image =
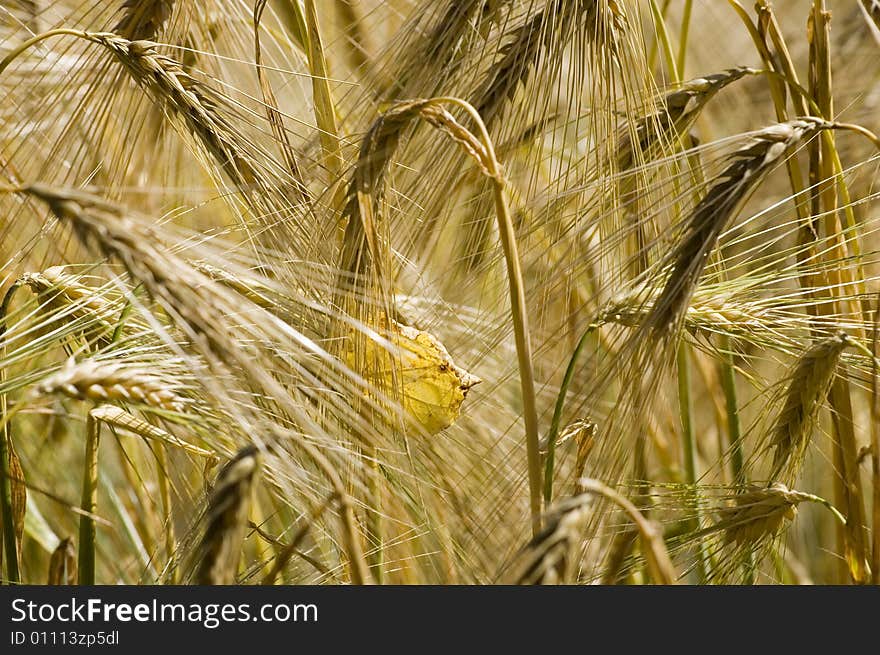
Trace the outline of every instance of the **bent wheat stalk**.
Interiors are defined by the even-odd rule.
[[[374,274],[384,304],[392,297],[389,278],[380,266],[384,259],[380,244],[379,213],[375,199],[381,196],[386,169],[398,143],[400,134],[413,119],[420,118],[444,132],[464,149],[491,181],[501,243],[506,264],[510,302],[520,377],[527,452],[532,532],[536,536],[541,530],[542,473],[531,344],[526,307],[524,283],[515,230],[505,195],[505,179],[486,126],[479,114],[470,104],[458,98],[440,97],[427,100],[398,103],[375,123],[364,139],[349,189],[345,213],[348,220],[341,258],[341,271],[352,273],[357,281],[372,263]],[[466,130],[442,105],[452,105],[464,110],[477,127],[477,136]],[[340,289],[351,288],[341,280]]]
[[[81,507],[82,511],[79,528],[79,554],[77,574],[79,584],[86,585],[95,585],[96,549],[96,526],[94,518],[97,506],[98,468],[98,451],[100,435],[100,423],[88,413],[86,421],[85,465],[83,475]]]

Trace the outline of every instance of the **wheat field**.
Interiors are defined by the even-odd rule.
[[[876,584],[880,581],[880,345],[880,3],[876,0],[168,0],[0,0],[0,569],[4,582],[41,584]]]

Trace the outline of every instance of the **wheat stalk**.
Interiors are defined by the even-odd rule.
[[[77,565],[77,577],[79,584],[88,585],[94,585],[96,581],[96,528],[95,517],[97,505],[97,494],[99,475],[99,457],[100,425],[90,413],[86,418],[86,433],[83,478],[82,482],[81,511],[79,530],[79,557]]]
[[[180,63],[158,52],[155,45],[147,41],[132,41],[109,33],[97,33],[86,36],[92,41],[105,47],[130,73],[134,79],[145,87],[158,102],[167,104],[186,124],[192,133],[197,136],[231,180],[244,191],[249,191],[252,186],[258,186],[264,191],[272,189],[274,185],[264,180],[259,170],[261,165],[247,151],[247,147],[242,143],[235,126],[219,113],[219,104],[210,97],[208,90],[184,70]]]
[[[348,193],[349,198],[345,212],[348,220],[341,258],[341,269],[359,279],[370,264],[374,265],[374,279],[380,292],[386,316],[391,316],[389,305],[393,297],[390,281],[380,266],[380,257],[387,249],[380,250],[380,234],[375,198],[383,192],[386,168],[397,146],[402,131],[416,116],[447,133],[477,164],[491,182],[500,239],[507,267],[508,287],[520,378],[527,451],[532,531],[534,536],[540,532],[542,491],[538,427],[532,354],[523,278],[515,230],[505,194],[506,185],[501,164],[498,160],[487,128],[478,112],[468,103],[456,98],[443,97],[396,104],[377,121],[364,139]],[[452,105],[466,112],[477,128],[479,137],[466,129],[443,106]],[[340,277],[340,290],[349,292],[352,286],[344,284],[345,278]]]

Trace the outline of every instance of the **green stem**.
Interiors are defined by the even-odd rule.
[[[2,517],[2,530],[6,563],[6,578],[9,583],[20,583],[20,573],[18,565],[18,557],[16,536],[12,504],[12,486],[10,473],[11,469],[11,434],[10,421],[11,417],[8,413],[7,398],[5,393],[0,395],[0,424],[2,428],[0,435],[0,517]],[[6,318],[13,296],[22,283],[16,280],[6,292],[0,305],[0,342],[5,355],[6,345],[4,337],[7,330]],[[5,368],[0,367],[0,383],[4,382],[6,374]]]
[[[865,508],[858,462],[858,446],[853,415],[852,392],[845,366],[841,366],[841,375],[835,379],[829,397],[836,436],[833,460],[835,464],[835,504],[843,509],[847,518],[846,526],[838,527],[839,539],[851,579],[857,583],[865,583],[870,579],[868,546],[865,531]],[[811,16],[810,45],[810,91],[824,117],[830,120],[834,113],[832,83],[830,29],[830,15],[823,0],[814,0]],[[831,261],[845,262],[849,254],[838,214],[839,208],[838,187],[835,183],[834,156],[836,148],[832,137],[820,141],[815,177],[821,183],[816,191],[818,203],[824,218],[826,236],[833,239],[833,246],[828,255]],[[835,301],[837,316],[844,316],[846,300],[843,283],[849,281],[847,273],[838,267],[831,267],[827,274],[828,283]]]
[[[176,540],[173,519],[171,485],[168,474],[168,461],[166,444],[155,444],[153,451],[157,461],[157,475],[159,486],[160,496],[162,503],[165,544],[166,557],[169,563],[173,561],[176,553]],[[169,576],[169,584],[177,584],[177,567],[172,567]]]
[[[493,193],[504,255],[507,263],[511,308],[519,366],[527,449],[527,461],[530,495],[530,509],[533,535],[537,536],[541,530],[541,474],[542,476],[539,442],[536,401],[531,349],[522,272],[518,252],[515,232],[504,194],[503,178],[493,177]]]
[[[599,325],[591,324],[582,335],[575,348],[570,359],[561,384],[555,405],[553,415],[547,437],[544,474],[544,486],[543,490],[545,506],[549,506],[552,501],[555,463],[555,448],[568,389],[571,383],[581,353],[589,337]]]
[[[728,445],[730,450],[733,484],[738,491],[744,488],[748,481],[743,449],[740,418],[738,408],[738,399],[736,385],[736,375],[731,341],[729,336],[724,335],[721,339],[720,347],[724,358],[721,364],[721,382],[724,395],[727,419]],[[746,551],[743,556],[743,564],[744,584],[749,585],[754,584],[754,561],[751,551]]]
[[[515,230],[505,195],[505,179],[486,125],[475,108],[466,101],[453,97],[438,97],[435,101],[453,104],[465,110],[477,126],[479,137],[486,151],[485,165],[492,183],[495,208],[501,242],[507,268],[512,320],[514,332],[520,378],[526,441],[531,520],[533,536],[540,533],[542,522],[542,474],[534,377],[528,317],[525,296],[525,289]]]
[[[3,431],[0,435],[0,475],[0,513],[2,513],[2,526],[6,563],[6,578],[9,583],[20,583],[16,537],[12,505],[12,493],[10,473],[10,450],[9,441],[10,437],[8,423],[4,423]],[[6,410],[5,394],[2,399],[2,405],[0,411],[5,416]]]
[[[656,64],[658,53],[658,40],[654,39],[652,42],[647,61],[649,70],[654,70]],[[663,6],[660,11],[660,15],[664,20],[670,4],[671,0],[664,0]]]
[[[745,464],[741,436],[741,424],[738,409],[738,402],[735,367],[730,337],[725,335],[721,339],[721,347],[724,357],[721,367],[721,381],[725,399],[728,433],[728,442],[731,454],[731,463],[734,485],[738,487],[744,486],[748,480]]]
[[[690,530],[696,532],[699,528],[700,519],[696,495],[697,468],[696,461],[696,444],[693,426],[693,410],[690,389],[690,369],[688,351],[688,347],[683,341],[679,346],[677,358],[679,408],[682,431],[682,449],[685,480],[691,491],[695,516],[690,521]],[[703,549],[701,540],[697,545],[698,552],[697,557],[696,570],[699,584],[705,584],[707,580],[707,573]]]
[[[692,0],[685,0],[685,4],[683,12],[682,21],[680,32],[679,45],[677,64],[678,73],[684,78],[685,72],[686,58],[692,10]]]
[[[96,539],[96,530],[94,518],[97,502],[98,470],[98,452],[100,428],[97,420],[89,414],[86,421],[86,444],[82,491],[81,507],[84,512],[80,518],[79,540],[78,580],[81,585],[95,585]]]

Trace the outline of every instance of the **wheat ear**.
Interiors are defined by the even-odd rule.
[[[235,582],[253,494],[255,477],[259,467],[258,451],[252,446],[239,451],[236,455],[220,472],[211,493],[205,518],[206,524],[203,536],[195,552],[198,563],[193,578],[197,584],[212,585],[231,584]]]
[[[124,363],[87,360],[79,363],[70,364],[54,375],[41,382],[37,387],[38,392],[46,395],[60,393],[79,400],[90,400],[94,402],[115,402],[141,404],[156,408],[174,412],[184,412],[189,401],[174,391],[166,380],[151,374],[145,368]]]
[[[800,357],[791,373],[783,404],[770,433],[770,447],[774,449],[771,480],[776,480],[786,466],[797,467],[805,451],[815,419],[828,393],[841,356],[850,341],[844,333],[834,337],[817,342]]]

